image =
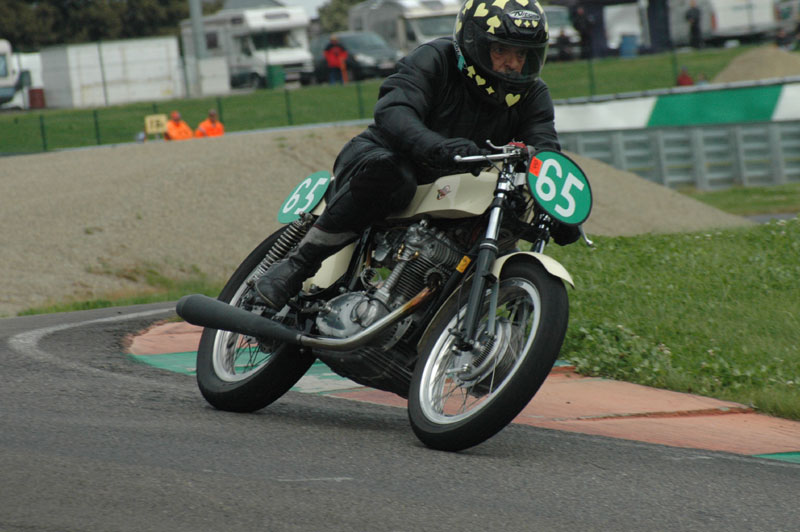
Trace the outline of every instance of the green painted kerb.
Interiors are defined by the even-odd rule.
[[[782,89],[781,85],[745,88],[683,94],[675,94],[658,97],[647,127],[672,126],[681,126],[726,123],[770,121]]]
[[[162,369],[174,372],[192,375],[196,374],[196,352],[184,352],[182,353],[174,353],[154,355],[138,355],[126,354],[130,359]]]
[[[800,452],[789,452],[787,453],[779,453],[769,454],[755,455],[756,457],[768,459],[778,460],[788,462],[796,463],[800,464]]]

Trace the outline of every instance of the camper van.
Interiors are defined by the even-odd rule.
[[[18,74],[14,65],[12,54],[12,50],[10,42],[4,39],[0,39],[0,105],[12,100],[18,89]]]
[[[442,36],[452,36],[457,13],[462,4],[461,0],[368,0],[351,7],[348,13],[348,23],[350,31],[372,31],[382,36],[391,46],[405,55],[420,45]]]
[[[704,41],[714,43],[720,43],[727,40],[756,38],[774,34],[778,26],[774,2],[773,0],[695,0],[701,12],[701,34]],[[692,0],[669,0],[670,33],[675,46],[684,46],[689,44],[689,26],[685,16]]]
[[[310,80],[313,70],[312,57],[309,49],[308,34],[309,20],[304,8],[298,6],[286,7],[281,6],[249,9],[227,9],[202,18],[206,57],[226,57],[232,87],[262,87],[267,85],[268,67],[281,67],[285,81],[301,81]],[[194,56],[194,46],[191,21],[187,19],[181,22],[181,37],[185,56]]]

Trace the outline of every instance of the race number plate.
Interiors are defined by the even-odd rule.
[[[565,224],[572,225],[578,225],[584,222],[589,216],[592,206],[592,197],[590,185],[585,175],[575,162],[560,152],[546,150],[542,150],[535,153],[531,160],[528,175],[528,183],[531,193],[538,205],[552,217]]]
[[[323,198],[328,187],[331,181],[331,174],[327,171],[318,171],[310,175],[296,187],[285,200],[278,214],[278,221],[281,223],[290,223],[299,218],[300,214],[311,212],[319,203]]]

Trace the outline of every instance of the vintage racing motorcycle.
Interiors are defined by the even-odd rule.
[[[326,260],[297,297],[278,312],[261,305],[253,290],[255,281],[299,242],[322,211],[325,191],[333,178],[326,172],[315,172],[297,186],[282,205],[278,219],[286,224],[256,247],[233,274],[217,299],[195,294],[180,299],[176,312],[188,322],[204,327],[197,353],[197,380],[203,396],[214,408],[248,413],[265,407],[289,391],[318,358],[339,375],[366,386],[408,398],[408,414],[414,433],[428,447],[456,452],[486,441],[512,421],[533,398],[557,359],[568,324],[567,284],[574,284],[563,265],[543,253],[557,225],[577,227],[587,244],[592,245],[580,226],[590,214],[593,199],[587,178],[574,161],[558,151],[530,152],[524,145],[492,146],[495,154],[455,158],[464,163],[484,162],[494,169],[483,173],[446,176],[420,187],[408,208],[365,231],[358,240]],[[519,250],[520,241],[530,242],[530,250]]]

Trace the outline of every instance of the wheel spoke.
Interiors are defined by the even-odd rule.
[[[448,331],[443,335],[435,345],[427,363],[428,370],[423,373],[421,392],[424,396],[421,403],[428,408],[427,415],[438,423],[454,423],[466,417],[472,416],[489,404],[515,373],[533,342],[533,336],[538,325],[539,294],[535,286],[524,279],[512,279],[501,282],[496,313],[496,330],[491,332],[495,337],[493,342],[484,342],[483,351],[475,354],[476,366],[465,374],[460,368],[455,368],[456,356],[453,350],[454,338]],[[457,327],[466,310],[462,307],[445,327],[445,332]],[[489,310],[487,304],[479,326],[480,334],[487,335],[488,317],[485,313]],[[459,379],[466,376],[466,381]]]

